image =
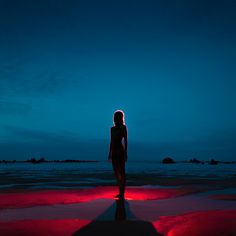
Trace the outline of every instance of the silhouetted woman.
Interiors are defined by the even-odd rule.
[[[120,198],[124,198],[125,188],[126,184],[125,163],[127,160],[127,145],[128,147],[127,138],[127,128],[125,124],[124,123],[124,115],[123,111],[119,110],[116,110],[114,114],[113,121],[114,119],[114,125],[110,130],[110,144],[109,155],[108,159],[112,161],[113,168],[115,176],[116,177],[119,189],[119,193],[114,197]]]

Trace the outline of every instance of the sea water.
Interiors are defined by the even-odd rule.
[[[81,187],[87,187],[97,185],[107,185],[114,184],[115,182],[111,163],[106,161],[102,161],[98,162],[89,162],[67,163],[59,163],[49,162],[36,164],[30,163],[0,163],[0,190],[23,188],[31,189],[40,188],[57,189]],[[152,176],[155,178],[199,178],[203,179],[226,178],[236,177],[236,164],[223,164],[221,163],[217,165],[187,163],[165,164],[158,162],[135,162],[129,161],[126,165],[127,177],[132,176],[133,181],[137,177],[137,182],[148,176]]]

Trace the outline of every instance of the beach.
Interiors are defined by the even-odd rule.
[[[49,235],[53,236],[80,235],[154,235],[173,236],[236,235],[236,178],[233,165],[212,167],[208,166],[197,166],[191,165],[187,167],[183,165],[162,166],[158,163],[158,168],[151,164],[152,169],[145,168],[145,172],[139,167],[127,169],[127,186],[124,200],[113,199],[117,189],[114,178],[107,164],[99,168],[94,162],[89,168],[81,165],[76,166],[79,171],[73,166],[39,166],[35,165],[21,166],[0,166],[1,176],[0,209],[0,236],[29,235]],[[181,175],[181,168],[187,171]]]

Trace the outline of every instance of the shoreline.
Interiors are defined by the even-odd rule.
[[[235,200],[236,194],[236,185],[234,194],[230,188],[226,200],[221,194],[225,189],[218,190],[217,194],[212,190],[214,186],[204,186],[191,184],[191,188],[188,186],[178,186],[178,188],[151,188],[147,186],[128,186],[126,190],[126,199],[122,201],[113,198],[117,191],[117,187],[113,186],[104,186],[94,187],[90,189],[64,190],[39,190],[29,191],[23,190],[13,193],[0,193],[0,228],[1,236],[33,235],[64,236],[89,235],[94,235],[98,232],[106,234],[107,230],[111,233],[116,236],[119,230],[123,232],[123,235],[129,235],[139,229],[135,235],[145,235],[148,231],[150,235],[166,236],[171,235],[175,236],[204,235],[212,235],[216,236],[235,235],[236,231],[236,204]]]

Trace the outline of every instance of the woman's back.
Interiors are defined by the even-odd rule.
[[[124,125],[120,125],[118,126],[113,126],[111,129],[111,138],[112,148],[116,148],[121,147],[122,143],[122,138],[124,137],[125,131],[126,126]]]
[[[124,123],[124,115],[122,111],[120,110],[119,110],[114,113],[114,125],[110,130],[110,144],[109,159],[112,159],[112,161],[123,160],[121,161],[127,160],[127,128],[125,124]],[[123,140],[124,142],[121,141]]]
[[[115,149],[121,149],[121,147],[123,151],[123,147],[122,140],[124,136],[125,130],[125,125],[122,125],[118,126],[113,126],[111,129],[111,142],[113,151]]]

